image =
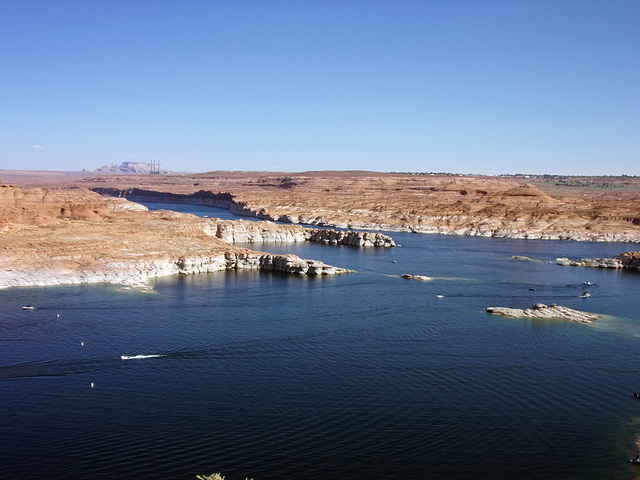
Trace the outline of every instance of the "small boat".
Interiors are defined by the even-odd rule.
[[[30,305],[26,305],[21,308],[24,310],[34,310],[35,308],[34,306]]]
[[[629,462],[633,464],[637,464],[640,465],[640,456],[636,456],[638,457],[629,460]]]
[[[580,296],[583,298],[585,298],[590,297],[590,293],[588,292],[582,292],[584,293]]]
[[[150,358],[156,358],[161,357],[164,355],[153,354],[151,355],[132,355],[134,356],[126,355],[122,355],[120,356],[121,360],[143,359]]]

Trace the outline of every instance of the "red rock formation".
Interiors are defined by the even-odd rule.
[[[6,226],[12,224],[21,224],[45,226],[54,224],[59,218],[80,219],[101,219],[110,215],[109,204],[114,202],[86,189],[58,190],[49,190],[37,188],[27,189],[22,189],[9,185],[0,184],[0,224]]]

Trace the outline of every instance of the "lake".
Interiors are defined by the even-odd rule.
[[[640,434],[640,402],[632,394],[640,389],[640,276],[638,272],[570,267],[512,259],[515,254],[549,262],[556,258],[609,257],[639,247],[627,244],[518,240],[391,233],[401,247],[384,249],[309,244],[254,244],[247,247],[274,253],[290,253],[358,271],[333,277],[295,277],[266,272],[241,271],[161,278],[152,282],[153,292],[108,285],[1,289],[0,342],[0,479],[194,479],[197,474],[222,473],[228,479],[282,480],[383,478],[388,479],[636,479],[640,469],[627,462],[638,453]],[[605,315],[599,322],[588,325],[558,320],[516,319],[486,314],[486,306],[531,307],[535,302],[552,303]],[[209,207],[161,205],[203,216],[229,216],[228,212]],[[398,278],[405,273],[436,277],[428,283]],[[155,356],[121,361],[123,354]],[[22,311],[25,304],[36,305],[35,311]]]

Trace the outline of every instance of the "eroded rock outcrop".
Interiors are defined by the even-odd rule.
[[[396,245],[392,238],[387,235],[377,232],[345,231],[341,231],[322,229],[306,229],[305,237],[309,241],[335,245],[341,244],[362,247],[395,247]]]
[[[354,230],[380,230],[503,238],[627,242],[640,242],[640,224],[636,197],[556,197],[543,192],[537,185],[528,184],[522,185],[511,179],[446,175],[413,175],[370,172],[308,172],[292,174],[255,172],[210,172],[186,176],[106,177],[87,178],[82,184],[102,193],[123,196],[135,200],[143,195],[150,199],[164,197],[169,201],[217,205],[226,208],[239,215],[287,223],[336,227]]]
[[[208,234],[216,237],[230,244],[277,243],[294,243],[307,241],[335,245],[346,245],[360,247],[396,247],[395,241],[389,236],[378,232],[370,232],[338,231],[327,229],[312,229],[296,225],[280,225],[269,221],[261,222],[237,220],[232,221],[209,218],[203,230]]]
[[[299,275],[331,275],[353,272],[349,270],[332,266],[316,260],[302,259],[294,255],[277,255],[237,248],[223,244],[203,244],[196,239],[186,237],[178,242],[174,240],[170,248],[151,251],[141,247],[145,244],[152,245],[151,239],[158,239],[152,234],[139,248],[135,248],[136,239],[125,240],[125,248],[115,249],[111,242],[105,240],[100,247],[84,244],[74,245],[71,241],[49,251],[52,241],[41,246],[28,243],[31,249],[18,249],[13,247],[0,251],[0,257],[3,267],[0,271],[0,288],[16,286],[36,286],[89,283],[109,283],[131,285],[144,284],[153,278],[181,274],[207,273],[228,270],[247,269],[271,271]],[[116,234],[122,241],[129,237]]]
[[[626,252],[618,255],[614,258],[622,263],[623,267],[634,269],[640,269],[640,251],[629,251],[631,252]]]
[[[636,251],[631,251],[620,254],[612,258],[584,258],[577,260],[571,260],[567,258],[560,258],[555,261],[560,265],[567,266],[574,266],[598,268],[604,268],[621,269],[625,268],[630,269],[640,269],[640,252]]]
[[[7,226],[0,235],[0,287],[50,285],[100,282],[133,285],[143,284],[152,278],[170,275],[200,273],[234,269],[252,269],[273,271],[298,275],[331,275],[351,272],[346,269],[331,266],[315,260],[302,259],[294,255],[277,255],[249,250],[228,243],[218,236],[221,231],[248,230],[243,226],[234,226],[234,222],[200,218],[196,216],[167,211],[148,211],[142,206],[120,199],[106,199],[92,192],[64,191],[58,197],[57,192],[34,189],[26,192],[6,186],[3,205]],[[304,227],[269,224],[260,224],[260,234],[253,239],[279,238],[284,241],[299,239],[305,241]],[[26,212],[47,212],[47,222],[35,221],[36,214],[22,215]],[[101,199],[102,204],[93,204],[94,199]],[[88,199],[91,203],[83,204],[83,199]]]
[[[302,259],[294,255],[276,255],[265,253],[246,251],[220,253],[216,255],[203,254],[177,258],[167,255],[122,259],[113,258],[103,262],[93,261],[87,256],[71,256],[54,258],[48,261],[43,259],[36,268],[26,264],[7,269],[0,270],[0,288],[23,286],[47,286],[68,284],[103,283],[130,285],[143,285],[152,279],[158,277],[216,272],[226,270],[240,270],[245,269],[271,271],[297,275],[333,275],[352,272],[351,270],[334,267],[319,261]]]
[[[228,243],[291,243],[305,241],[317,242],[334,245],[348,245],[362,247],[392,247],[396,245],[392,238],[379,232],[351,231],[338,231],[330,229],[291,229],[283,228],[279,230],[271,227],[265,228],[254,222],[235,222],[233,223],[218,223],[216,236]],[[271,215],[264,209],[257,210],[250,207],[244,202],[237,202],[230,193],[215,193],[211,191],[200,190],[191,194],[184,194],[146,190],[137,188],[125,189],[120,189],[108,187],[99,187],[91,189],[102,195],[119,198],[125,198],[133,202],[151,202],[202,205],[228,209],[234,214],[240,216],[258,218],[266,221],[296,224],[319,225],[323,223],[312,220],[303,221],[299,218],[286,215],[278,217]],[[346,228],[346,224],[335,225]]]
[[[109,217],[113,211],[136,211],[147,210],[144,206],[121,199],[103,197],[87,189],[60,189],[56,190],[35,188],[23,189],[8,185],[0,184],[0,223],[6,226],[13,224],[22,224],[48,226],[55,224],[61,218],[80,220],[99,220]]]
[[[522,309],[503,307],[487,307],[486,312],[494,314],[518,318],[552,318],[565,319],[573,322],[586,323],[591,323],[601,317],[597,314],[576,310],[566,307],[553,304],[550,307],[543,304],[535,304],[531,309]]]
[[[558,265],[567,266],[578,266],[582,267],[603,268],[609,268],[618,269],[623,268],[622,261],[615,258],[584,258],[577,260],[571,260],[567,258],[560,258],[556,260]]]

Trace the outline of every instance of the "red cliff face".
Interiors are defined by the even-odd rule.
[[[92,192],[85,189],[51,190],[37,188],[23,189],[8,185],[0,185],[0,225],[20,224],[46,226],[53,224],[62,218],[90,220],[102,219],[108,216],[110,212],[107,200]]]

